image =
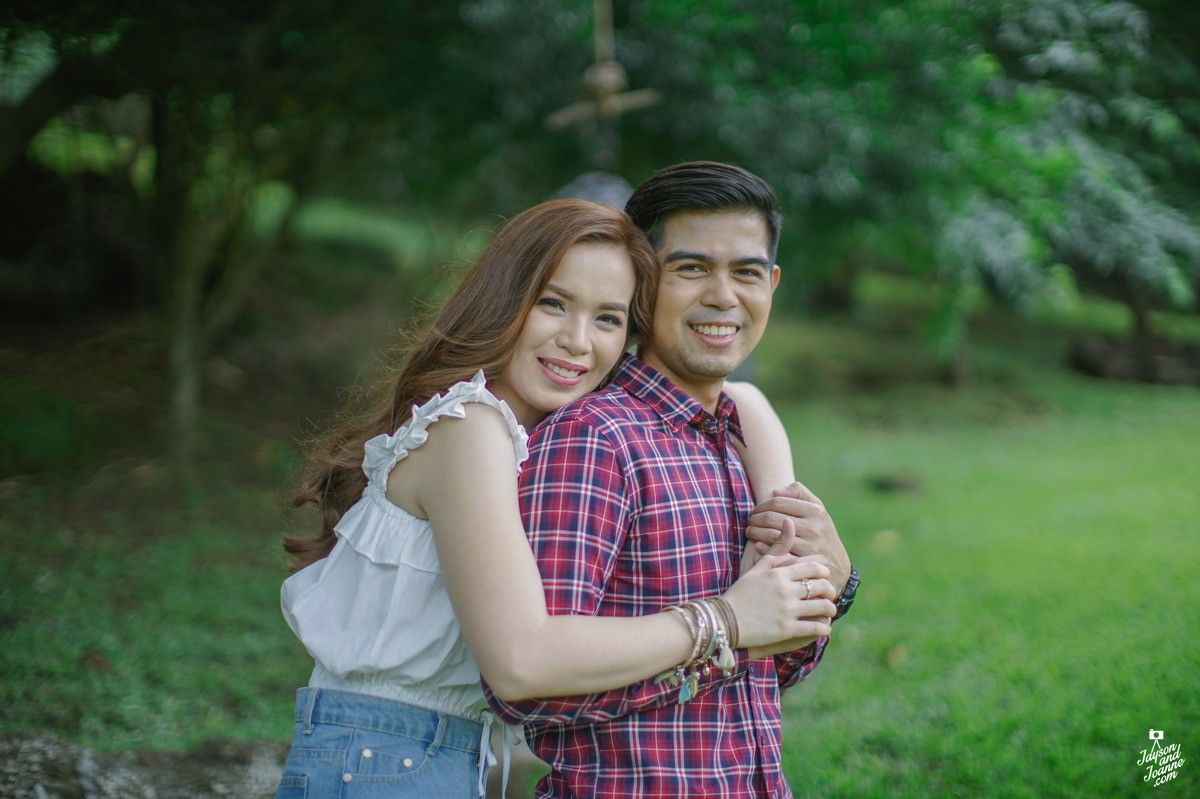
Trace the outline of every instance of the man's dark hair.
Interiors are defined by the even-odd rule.
[[[761,213],[766,224],[770,258],[774,263],[781,230],[781,216],[774,191],[764,180],[740,167],[718,162],[701,161],[676,164],[660,170],[639,185],[624,207],[636,225],[646,232],[656,250],[662,246],[663,234],[661,224],[671,213],[679,211],[745,211]]]

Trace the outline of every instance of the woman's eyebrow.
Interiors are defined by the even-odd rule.
[[[559,295],[564,299],[571,301],[577,300],[577,295],[561,286],[550,282],[547,286],[547,290]],[[627,304],[619,302],[607,302],[599,304],[599,309],[617,311],[624,313],[628,313],[628,308]]]

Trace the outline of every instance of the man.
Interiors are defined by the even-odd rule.
[[[773,193],[764,181],[735,166],[703,162],[671,166],[648,179],[631,197],[625,209],[648,234],[660,257],[661,277],[651,336],[635,356],[625,355],[610,386],[554,414],[533,433],[521,483],[522,508],[552,614],[640,615],[723,592],[736,578],[749,524],[759,540],[771,540],[786,516],[792,517],[798,533],[794,551],[821,556],[830,567],[836,589],[846,585],[850,567],[831,520],[818,500],[796,483],[756,508],[735,444],[741,435],[737,409],[723,390],[726,378],[749,355],[763,334],[780,271],[774,262],[780,224]],[[618,690],[581,697],[505,703],[488,694],[491,704],[505,721],[524,724],[532,750],[554,769],[539,785],[539,797],[791,797],[780,770],[780,690],[802,680],[817,666],[828,639],[810,638],[781,643],[767,652],[738,651],[736,668],[728,675],[715,668],[686,692],[668,680],[650,680]],[[852,588],[839,599],[840,610],[852,599]]]

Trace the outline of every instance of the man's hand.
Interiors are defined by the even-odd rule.
[[[830,581],[840,594],[849,579],[851,563],[831,518],[821,501],[801,483],[794,482],[784,488],[774,490],[772,498],[757,505],[750,516],[747,536],[761,555],[779,537],[785,518],[791,518],[795,526],[796,536],[791,548],[792,553],[800,557],[817,556],[831,571]]]

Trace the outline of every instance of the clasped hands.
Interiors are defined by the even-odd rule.
[[[774,567],[799,561],[821,566],[813,572],[818,576],[824,571],[824,579],[810,579],[805,585],[812,598],[822,597],[831,601],[825,609],[831,609],[849,579],[850,561],[832,519],[819,498],[800,482],[795,482],[773,492],[773,497],[755,506],[750,517],[747,532],[748,541],[742,562],[742,574],[746,573],[762,557],[771,556]],[[821,634],[789,639],[770,646],[750,648],[751,657],[760,657],[796,650],[817,640]],[[827,616],[813,616],[804,618],[827,630],[835,609]]]

